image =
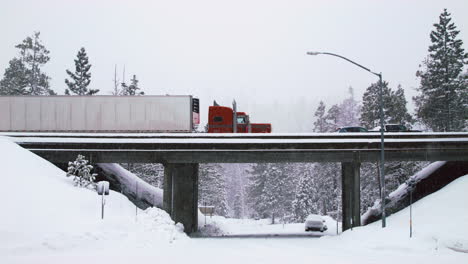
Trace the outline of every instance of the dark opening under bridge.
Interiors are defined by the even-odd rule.
[[[77,154],[83,154],[94,163],[163,163],[165,172],[163,207],[175,221],[183,224],[187,233],[197,232],[198,184],[198,163],[247,163],[316,162],[340,162],[342,166],[342,192],[343,226],[344,230],[361,224],[360,213],[360,162],[377,162],[380,157],[380,133],[354,133],[344,134],[336,133],[314,134],[147,134],[129,134],[19,133],[0,133],[0,135],[10,136],[16,142],[23,147],[54,163],[65,163],[75,159]],[[468,133],[459,133],[385,133],[385,161],[468,161]]]

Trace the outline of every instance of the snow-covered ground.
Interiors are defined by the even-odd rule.
[[[65,177],[65,173],[48,162],[11,142],[6,138],[0,138],[0,171],[2,187],[0,193],[0,263],[127,263],[131,262],[146,263],[206,263],[210,262],[231,263],[442,263],[468,263],[468,253],[468,212],[466,203],[468,199],[468,176],[461,177],[438,192],[418,201],[413,207],[414,238],[409,239],[409,210],[405,209],[387,218],[387,228],[382,229],[379,222],[345,232],[338,236],[333,235],[333,222],[330,218],[328,235],[320,238],[246,239],[189,238],[182,231],[182,227],[174,223],[164,211],[154,208],[143,211],[138,210],[121,194],[113,192],[106,198],[105,220],[100,219],[100,197],[91,190],[74,187],[71,179]],[[277,232],[281,230],[302,232],[302,224],[284,225],[270,225],[264,220],[235,220],[216,217],[209,219],[226,233]],[[204,218],[199,218],[200,225],[204,225]]]

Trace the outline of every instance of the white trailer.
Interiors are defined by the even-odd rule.
[[[192,96],[184,95],[180,96],[0,96],[0,131],[7,132],[157,132],[192,132],[193,127]]]

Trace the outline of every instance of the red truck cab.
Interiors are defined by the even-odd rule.
[[[271,124],[265,123],[250,123],[249,116],[244,112],[236,112],[230,107],[219,106],[215,104],[215,105],[209,107],[208,124],[208,133],[271,133]]]

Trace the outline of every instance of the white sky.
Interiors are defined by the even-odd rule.
[[[347,62],[331,56],[306,56],[308,50],[335,52],[347,57],[383,74],[392,87],[402,84],[409,102],[415,94],[414,88],[419,85],[415,73],[425,56],[430,43],[429,34],[445,6],[451,12],[466,50],[468,26],[468,1],[401,0],[385,1],[372,0],[349,1],[308,1],[200,0],[194,1],[98,0],[16,0],[1,2],[0,7],[0,71],[2,75],[9,60],[18,54],[14,46],[35,31],[40,31],[43,42],[51,52],[51,60],[43,70],[52,78],[52,89],[62,94],[65,88],[66,69],[74,70],[74,59],[79,48],[85,46],[92,64],[92,81],[90,87],[101,89],[101,94],[110,94],[113,86],[114,65],[118,65],[120,79],[125,64],[127,82],[135,73],[146,94],[191,94],[201,99],[202,122],[206,121],[207,107],[215,98],[220,104],[229,106],[234,98],[238,101],[239,110],[248,112],[254,122],[271,122],[275,132],[306,132],[311,126],[318,101],[324,100],[328,107],[346,98],[349,85],[354,87],[356,97],[360,99],[370,83],[376,81],[376,77]]]

